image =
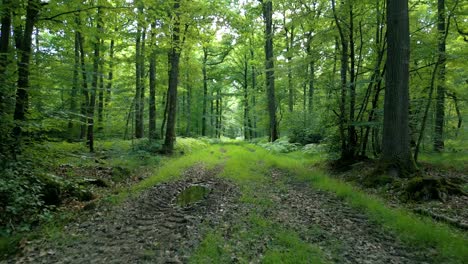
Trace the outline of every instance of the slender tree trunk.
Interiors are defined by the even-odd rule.
[[[168,90],[167,89],[166,94],[163,99],[164,110],[163,114],[163,118],[161,126],[161,135],[165,135],[165,127],[167,123],[167,119],[168,107],[167,99],[169,95],[168,92],[170,91]],[[169,72],[168,74],[170,74]]]
[[[212,88],[209,95],[210,99],[210,133],[211,137],[215,137],[215,133],[214,135],[215,129],[215,117],[214,110],[215,112],[214,104],[215,106],[213,99],[214,98],[213,93],[213,88]]]
[[[356,84],[355,86],[356,80],[355,52],[354,29],[354,23],[353,6],[350,1],[349,7],[350,25],[349,39],[350,45],[350,63],[351,61],[350,70],[350,82],[349,86],[350,96],[349,110],[348,141],[348,154],[349,158],[354,158],[357,151],[357,145],[356,130],[354,125],[355,119],[355,114],[356,92]]]
[[[383,136],[382,139],[382,162],[390,174],[396,176],[412,172],[416,170],[416,166],[411,154],[410,143],[409,118],[409,69],[410,47],[409,31],[408,0],[387,0],[387,30],[388,38],[386,82],[384,106]]]
[[[87,138],[87,114],[89,103],[89,96],[87,74],[85,59],[84,44],[84,38],[79,30],[77,31],[79,43],[80,55],[80,59],[82,78],[82,87],[81,91],[83,97],[81,103],[81,120],[80,139]],[[79,27],[80,21],[77,17],[77,23]]]
[[[446,61],[446,43],[445,6],[445,0],[438,0],[438,42],[439,63],[437,75],[437,82],[436,111],[435,123],[434,144],[434,151],[442,151],[444,148],[444,130],[445,108],[445,83]]]
[[[114,53],[115,41],[112,39],[110,43],[109,52],[109,70],[107,80],[106,92],[105,101],[105,106],[107,107],[111,100],[111,97],[114,73],[113,74],[114,60]]]
[[[272,0],[262,0],[263,12],[264,19],[265,23],[265,53],[266,85],[268,106],[269,122],[269,140],[272,142],[276,140],[279,135],[278,130],[278,126],[276,116],[276,106],[275,87],[274,64],[273,40],[272,17],[273,12],[272,7]]]
[[[104,103],[104,62],[103,58],[99,58],[99,69],[100,67],[99,74],[99,85],[98,92],[99,90],[98,97],[98,131],[102,131],[103,129],[103,123]],[[105,46],[104,45],[104,40],[101,40],[100,44],[100,48]]]
[[[341,66],[340,70],[341,82],[341,100],[339,105],[340,111],[339,115],[340,119],[339,125],[341,144],[341,159],[349,159],[349,153],[345,130],[346,130],[347,119],[346,118],[346,108],[347,86],[347,81],[348,59],[348,44],[345,38],[344,33],[338,18],[335,5],[335,1],[332,0],[333,13],[340,37],[341,45]]]
[[[207,107],[208,95],[207,74],[207,61],[208,55],[207,48],[203,46],[203,59],[202,63],[203,83],[203,99],[202,120],[202,136],[206,136],[207,132]]]
[[[143,56],[144,49],[145,35],[146,29],[142,28],[140,22],[137,29],[136,50],[136,72],[135,70],[136,78],[136,91],[135,114],[135,138],[143,138],[144,134],[144,127],[143,114],[142,110],[144,109],[144,93],[143,80],[142,78],[144,70],[143,71],[144,63],[144,54]],[[140,13],[143,12],[141,7],[139,7]]]
[[[252,114],[253,118],[252,123],[253,121],[251,132],[251,138],[256,138],[257,136],[257,118],[255,108],[256,110],[256,69],[255,65],[252,64],[251,69],[251,78],[252,83],[251,87],[252,95]],[[251,47],[250,52],[251,58],[253,61],[255,57],[253,48]]]
[[[243,84],[244,96],[243,100],[244,104],[244,115],[243,119],[244,127],[244,138],[245,140],[249,140],[251,139],[250,134],[250,130],[251,128],[249,122],[249,108],[248,87],[248,62],[247,55],[245,55],[244,57],[244,61],[243,78],[244,76]]]
[[[70,111],[68,125],[68,134],[67,132],[70,142],[73,138],[73,124],[74,126],[73,118],[76,114],[77,110],[77,97],[79,86],[79,82],[80,60],[80,52],[79,33],[75,30],[74,37],[74,60],[73,81],[72,88],[70,98]]]
[[[186,129],[186,134],[187,136],[191,136],[192,134],[192,110],[191,106],[192,96],[192,86],[190,82],[190,76],[189,71],[186,72],[187,88],[187,93],[186,116],[186,120],[187,124]]]
[[[462,125],[462,117],[459,105],[458,104],[458,99],[455,94],[450,94],[450,98],[451,96],[454,102],[454,105],[457,115],[458,120],[456,133],[455,134],[455,135],[457,138]]]
[[[152,22],[151,29],[151,41],[152,49],[150,58],[149,73],[149,131],[149,138],[150,140],[158,138],[156,127],[156,49],[155,34],[154,30],[156,29],[156,24]]]
[[[292,76],[292,70],[291,63],[292,59],[291,50],[293,46],[294,36],[294,26],[289,29],[286,25],[286,14],[283,14],[283,21],[285,28],[286,52],[287,66],[288,88],[288,108],[289,112],[293,112],[294,108],[294,94]]]
[[[147,27],[143,28],[142,39],[141,47],[140,60],[140,87],[141,85],[140,92],[140,100],[139,98],[140,103],[138,111],[138,116],[140,120],[139,124],[140,126],[138,129],[141,136],[141,139],[144,135],[144,120],[145,98],[145,74],[145,60],[146,38],[146,28]]]
[[[179,16],[180,0],[175,0],[173,10],[175,14],[174,21],[172,36],[172,45],[171,50],[169,54],[170,60],[169,85],[168,90],[168,98],[167,102],[168,106],[168,119],[165,140],[163,148],[165,153],[171,154],[173,151],[176,138],[175,129],[176,125],[177,103],[177,90],[179,70],[180,52],[181,47],[180,44],[180,23]]]
[[[216,138],[220,138],[221,117],[220,100],[219,89],[216,89],[215,109],[216,113],[215,118],[215,136]]]
[[[313,37],[312,35],[312,31],[307,34],[307,44],[306,48],[307,56],[309,60],[309,64],[308,66],[309,70],[308,75],[309,93],[308,98],[308,104],[307,115],[311,115],[313,111],[313,102],[314,92],[315,70],[315,62],[313,57],[312,56],[312,41]],[[306,93],[304,89],[304,112],[306,115]],[[305,125],[307,125],[307,120],[305,120]],[[307,73],[307,68],[306,71]]]
[[[88,128],[87,135],[89,147],[90,152],[94,152],[94,119],[95,111],[96,97],[98,86],[98,80],[100,73],[99,69],[100,61],[100,53],[101,45],[100,36],[97,36],[94,42],[93,70],[92,80],[91,85],[91,91],[89,104],[88,111]],[[101,34],[103,29],[102,24],[102,10],[99,6],[97,16],[97,30],[98,34]]]
[[[6,107],[5,103],[7,94],[6,83],[7,77],[5,76],[7,67],[9,63],[8,53],[10,44],[9,46],[11,31],[11,4],[12,6],[11,0],[4,0],[2,5],[3,5],[2,9],[0,34],[0,117],[5,113]]]

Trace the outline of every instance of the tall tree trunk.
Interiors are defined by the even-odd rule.
[[[113,59],[114,61],[114,52],[115,42],[113,38],[110,43],[109,52],[109,70],[107,80],[106,92],[105,101],[105,106],[107,107],[111,100],[112,87],[113,83],[113,79],[114,75],[113,70],[114,64]]]
[[[135,106],[135,138],[143,138],[143,126],[144,128],[143,119],[143,115],[142,117],[141,112],[143,101],[142,102],[143,89],[142,83],[143,61],[143,56],[142,52],[143,42],[144,42],[143,37],[144,33],[141,31],[145,30],[142,27],[141,22],[139,22],[137,27],[136,45],[135,78],[135,84],[136,88],[135,93],[136,97]],[[143,12],[142,7],[138,7],[139,13],[140,15]]]
[[[168,108],[168,117],[167,126],[164,145],[163,148],[164,152],[170,154],[173,152],[176,138],[175,129],[176,125],[177,107],[177,90],[179,70],[180,52],[181,47],[180,44],[180,18],[179,16],[180,0],[175,0],[173,10],[175,14],[174,21],[172,36],[172,46],[169,54],[170,66],[169,77],[168,96],[167,100]]]
[[[5,103],[7,94],[6,83],[7,77],[5,76],[7,67],[9,63],[8,56],[9,46],[11,31],[11,0],[4,0],[2,5],[2,9],[0,34],[0,118],[5,112],[6,108]]]
[[[165,127],[167,123],[167,119],[168,107],[167,99],[169,95],[169,90],[166,90],[165,96],[163,96],[163,101],[164,109],[162,122],[161,127],[161,135],[165,135]],[[170,69],[168,72],[168,75],[170,75]]]
[[[436,111],[435,123],[434,144],[434,151],[442,151],[444,148],[444,130],[445,108],[445,83],[446,61],[446,43],[445,6],[445,0],[438,0],[438,47],[439,63],[437,77],[437,82]]]
[[[192,97],[192,86],[190,72],[191,64],[190,66],[190,61],[191,57],[186,55],[185,60],[186,67],[185,76],[185,82],[187,91],[186,92],[186,97],[185,112],[186,124],[185,135],[187,136],[191,136],[192,134],[192,109],[191,105]]]
[[[99,90],[98,97],[98,131],[104,130],[103,129],[103,123],[104,103],[104,62],[103,58],[100,58],[99,63],[99,69],[100,67],[99,76],[99,85],[98,92]],[[100,44],[100,48],[105,46],[104,45],[104,40],[101,40]]]
[[[26,13],[26,21],[19,48],[20,55],[18,71],[18,79],[16,95],[16,102],[15,106],[14,119],[20,121],[26,120],[26,113],[28,109],[28,91],[30,87],[29,76],[30,78],[30,63],[32,48],[32,37],[34,26],[36,22],[40,8],[40,0],[29,0]],[[21,127],[17,126],[14,132],[17,137],[21,134]]]
[[[382,161],[388,172],[392,175],[396,176],[415,171],[416,167],[415,163],[411,154],[410,143],[409,118],[409,68],[410,48],[409,29],[408,0],[387,0],[387,30],[388,38],[386,82],[384,106],[383,136],[382,139]]]
[[[145,60],[146,38],[146,27],[143,28],[142,39],[141,47],[140,62],[140,86],[141,84],[140,93],[140,103],[138,111],[139,111],[138,116],[140,120],[140,127],[138,128],[142,138],[144,135],[144,120],[145,98],[145,75]]]
[[[245,140],[249,140],[251,139],[250,134],[250,130],[251,128],[249,122],[249,108],[248,87],[248,62],[247,55],[244,56],[244,61],[243,76],[244,78],[243,83],[244,101],[243,99],[244,107],[244,114],[243,118],[244,128],[244,138]]]
[[[86,55],[84,51],[84,38],[79,30],[77,32],[78,36],[80,53],[80,61],[82,77],[82,87],[81,92],[83,97],[81,103],[81,120],[80,139],[84,139],[87,138],[87,114],[89,103],[88,79],[87,76],[86,64],[85,59]],[[80,26],[80,20],[81,19],[77,18],[77,25]]]
[[[149,68],[149,125],[148,123],[149,131],[149,138],[150,140],[158,138],[156,127],[156,43],[155,36],[156,24],[152,22],[151,27],[151,42],[152,49],[151,54],[149,59],[150,63]]]
[[[93,68],[93,72],[91,85],[90,98],[88,110],[88,129],[87,134],[89,148],[90,152],[94,152],[94,120],[96,99],[96,95],[98,87],[98,80],[100,73],[99,64],[100,66],[100,52],[101,46],[100,35],[103,29],[102,24],[102,8],[99,6],[97,14],[97,29],[98,35],[94,41],[94,45]]]
[[[216,89],[215,109],[216,113],[215,118],[215,136],[216,138],[220,138],[221,117],[220,100],[219,87],[218,89]]]
[[[272,17],[273,10],[272,9],[272,0],[261,0],[263,9],[263,14],[265,25],[265,60],[267,100],[268,105],[269,123],[269,140],[272,142],[276,140],[279,135],[278,130],[278,126],[276,116],[276,106],[275,87],[274,64],[273,40]]]
[[[309,60],[309,74],[308,72],[309,78],[308,80],[309,84],[308,105],[308,115],[311,115],[313,111],[313,104],[314,90],[315,71],[315,67],[314,63],[315,63],[314,59],[312,56],[312,32],[309,32],[308,35],[306,51],[307,52],[307,56]],[[306,100],[304,96],[304,106],[306,104]],[[306,112],[305,106],[304,108],[304,112]],[[306,96],[306,93],[303,95]]]
[[[356,92],[356,72],[355,52],[354,29],[354,21],[353,8],[352,1],[349,2],[350,30],[349,34],[350,50],[350,63],[351,61],[350,70],[350,82],[349,86],[350,96],[349,109],[348,142],[348,154],[349,158],[354,158],[357,151],[357,139],[356,130],[354,125],[355,119],[355,114]]]
[[[207,74],[207,64],[208,52],[206,47],[203,47],[203,59],[202,64],[203,84],[203,99],[202,120],[202,136],[206,136],[207,134],[207,107],[208,95]]]
[[[286,26],[286,14],[283,14],[283,21],[285,33],[286,51],[287,66],[288,88],[288,108],[289,112],[292,112],[294,108],[294,94],[292,76],[292,69],[291,65],[292,57],[291,50],[293,46],[294,36],[294,28],[292,25],[290,29]]]
[[[73,118],[76,114],[77,110],[77,97],[79,86],[79,82],[80,60],[80,52],[79,33],[75,30],[74,37],[74,60],[73,81],[72,88],[70,98],[70,109],[68,125],[68,135],[70,142],[73,138],[73,124],[74,126]]]
[[[252,114],[253,118],[252,123],[253,121],[251,132],[251,138],[256,138],[257,136],[257,118],[255,108],[256,110],[256,68],[254,64],[252,64],[251,67],[251,78],[252,83],[251,87],[252,95]],[[255,57],[253,48],[251,46],[250,50],[251,60],[254,60]]]
[[[346,138],[346,123],[347,125],[346,111],[347,84],[348,58],[348,44],[339,20],[337,14],[334,0],[332,0],[332,5],[334,18],[339,32],[341,44],[341,66],[340,70],[341,82],[341,100],[339,105],[340,111],[339,117],[340,117],[339,125],[341,144],[341,159],[345,160],[350,158],[347,139]]]

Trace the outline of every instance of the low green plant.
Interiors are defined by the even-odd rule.
[[[338,180],[329,177],[323,172],[315,169],[311,169],[299,160],[289,158],[285,155],[281,156],[268,158],[269,165],[285,169],[300,180],[310,183],[311,187],[320,189],[335,193],[339,197],[345,200],[354,207],[366,213],[372,219],[387,229],[393,232],[404,241],[413,246],[422,247],[435,247],[439,253],[438,260],[440,262],[463,263],[468,257],[468,239],[461,235],[457,234],[449,227],[443,224],[436,223],[429,219],[425,218],[421,218],[405,210],[398,208],[390,208],[380,199],[373,195],[367,194],[360,190],[356,187]]]
[[[296,151],[300,149],[300,144],[298,143],[290,143],[290,141],[288,137],[282,137],[274,142],[260,143],[259,145],[264,148],[273,152],[280,153],[287,153]]]

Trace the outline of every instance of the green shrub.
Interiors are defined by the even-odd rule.
[[[273,152],[280,153],[286,153],[293,152],[299,150],[300,144],[296,143],[291,143],[289,142],[289,138],[285,137],[282,137],[274,142],[262,143],[258,144],[268,150]]]
[[[320,143],[323,139],[323,136],[320,134],[315,132],[311,129],[305,128],[296,128],[292,130],[290,135],[289,136],[289,142],[292,143],[298,143],[302,145],[312,144],[312,143],[316,144]]]
[[[133,152],[138,153],[144,152],[153,153],[158,153],[160,152],[162,148],[162,144],[161,141],[151,140],[151,141],[147,139],[142,139],[137,141],[133,148]]]
[[[37,221],[40,214],[46,208],[44,200],[43,187],[43,183],[36,178],[33,171],[29,168],[28,164],[11,163],[9,166],[0,171],[0,228],[2,233],[10,233],[16,229],[24,230],[29,228],[32,223]]]

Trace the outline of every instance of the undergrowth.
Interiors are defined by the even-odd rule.
[[[249,181],[264,182],[267,168],[275,167],[287,171],[298,179],[310,184],[312,188],[317,188],[334,193],[346,201],[355,208],[363,211],[373,220],[378,223],[384,228],[392,232],[409,245],[424,248],[433,247],[437,249],[439,257],[438,261],[444,262],[461,263],[468,258],[468,241],[466,237],[457,233],[452,229],[444,224],[436,223],[429,219],[417,216],[400,208],[390,208],[379,198],[368,194],[349,184],[329,177],[322,171],[315,169],[311,169],[311,165],[319,161],[321,157],[310,157],[302,156],[296,152],[288,154],[279,154],[253,145],[243,144],[242,146],[222,145],[214,145],[205,150],[195,153],[196,158],[188,156],[170,166],[169,172],[159,174],[153,179],[146,182],[143,188],[156,183],[163,179],[167,179],[179,174],[183,169],[188,167],[195,162],[202,160],[212,166],[217,163],[224,163],[224,169],[221,175],[240,183],[245,183]],[[221,147],[225,150],[220,151]]]

